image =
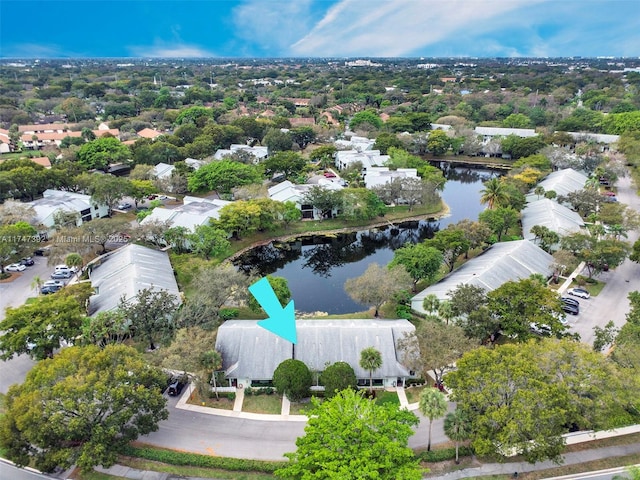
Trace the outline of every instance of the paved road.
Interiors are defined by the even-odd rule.
[[[43,474],[29,470],[21,469],[14,466],[13,465],[2,460],[0,460],[0,479],[5,480],[42,480],[44,479],[51,480],[52,477]]]
[[[0,320],[4,319],[6,308],[10,306],[15,307],[19,306],[25,303],[26,299],[36,295],[36,291],[30,286],[34,278],[37,274],[43,281],[48,279],[54,267],[47,265],[48,257],[33,256],[35,264],[22,272],[16,277],[9,282],[0,283]],[[0,362],[0,393],[6,393],[10,385],[22,382],[35,363],[26,355],[22,355],[5,362]]]
[[[627,259],[623,264],[614,270],[601,273],[598,278],[607,283],[598,296],[587,300],[577,298],[580,303],[580,312],[578,316],[567,315],[573,331],[579,333],[583,343],[593,344],[594,337],[593,327],[598,326],[603,328],[611,319],[618,328],[626,323],[626,315],[631,308],[627,296],[632,291],[640,290],[640,265]],[[628,176],[619,180],[617,184],[619,201],[640,212],[640,198],[636,194]],[[632,244],[639,238],[639,231],[629,232],[627,240]]]

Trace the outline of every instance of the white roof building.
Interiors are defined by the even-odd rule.
[[[357,162],[361,162],[363,172],[365,172],[372,167],[379,166],[385,166],[388,162],[391,156],[387,155],[381,155],[379,150],[358,151],[356,150],[346,150],[342,151],[337,151],[335,158],[335,166],[340,170],[347,168]]]
[[[172,172],[175,168],[175,166],[164,163],[157,163],[152,170],[152,174],[155,178],[162,179],[171,177]]]
[[[208,225],[212,219],[219,219],[220,209],[233,202],[217,199],[205,199],[197,197],[185,196],[183,200],[183,205],[170,209],[162,207],[157,207],[146,217],[141,221],[141,225],[152,222],[168,222],[171,227],[184,227],[193,233],[196,227],[202,225]]]
[[[207,161],[190,158],[186,158],[184,161],[187,165],[195,170],[197,170],[204,165],[208,163]]]
[[[561,237],[581,231],[585,224],[581,216],[576,212],[567,207],[549,199],[543,198],[528,203],[522,211],[522,217],[523,237],[527,240],[533,241],[535,236],[531,231],[532,227],[537,225],[544,226],[556,233]]]
[[[274,371],[282,361],[293,358],[302,361],[312,371],[321,372],[330,364],[340,361],[347,363],[354,369],[359,385],[368,385],[369,372],[359,366],[360,352],[367,347],[375,347],[382,355],[382,367],[372,372],[375,384],[390,387],[400,384],[410,376],[410,372],[401,362],[401,354],[397,347],[399,340],[416,329],[408,320],[300,320],[296,322],[297,342],[296,346],[259,326],[257,320],[229,320],[219,327],[215,349],[221,353],[226,377],[232,384],[250,386],[253,381],[268,381],[272,379]]]
[[[547,277],[553,273],[551,266],[555,261],[552,256],[528,240],[496,243],[480,255],[470,260],[438,282],[428,287],[413,297],[411,301],[412,309],[424,313],[423,302],[426,296],[432,294],[441,300],[448,300],[448,292],[454,290],[459,284],[464,284],[480,286],[488,292],[494,290],[509,281],[515,281],[528,278],[533,274],[539,273]]]
[[[89,278],[96,293],[89,298],[89,314],[94,315],[100,312],[113,310],[119,306],[121,297],[128,303],[142,290],[148,288],[155,290],[164,290],[180,299],[180,294],[169,259],[167,252],[160,251],[134,244],[130,244],[101,257],[98,262],[89,267]]]
[[[263,160],[268,156],[268,147],[264,146],[257,146],[251,147],[247,145],[241,144],[232,144],[229,149],[218,149],[214,155],[214,159],[221,160],[225,157],[241,151],[246,152],[254,157],[254,163],[258,163]]]
[[[416,168],[400,168],[396,170],[391,170],[387,167],[370,167],[365,173],[364,177],[365,187],[368,189],[388,183],[398,178],[412,178],[419,179]]]
[[[335,141],[334,144],[339,150],[354,150],[360,152],[372,150],[375,143],[375,139],[370,139],[366,137],[362,137],[353,135],[348,139],[340,139]]]
[[[319,179],[317,185],[305,184],[297,185],[287,180],[269,188],[268,193],[269,198],[276,201],[283,202],[292,201],[301,210],[303,219],[322,219],[322,212],[318,209],[311,205],[306,204],[304,198],[306,194],[312,187],[317,186],[332,190],[342,190],[344,187],[337,182],[333,182],[327,179]]]
[[[569,193],[575,192],[583,189],[588,179],[587,176],[577,171],[569,168],[553,172],[546,176],[537,186],[543,187],[545,192],[553,191],[559,196],[565,196]],[[526,197],[528,201],[534,201],[538,199],[537,195],[531,192]]]
[[[49,189],[43,192],[43,198],[28,203],[34,208],[36,215],[36,221],[40,224],[50,229],[54,226],[56,212],[63,212],[78,213],[78,218],[76,225],[79,226],[84,222],[107,216],[109,212],[107,205],[100,205],[96,204],[91,200],[91,196],[79,193]]]
[[[534,129],[514,128],[490,127],[477,126],[474,130],[475,134],[483,137],[482,140],[485,144],[496,137],[506,137],[510,135],[515,135],[522,138],[527,138],[537,136],[537,134]]]

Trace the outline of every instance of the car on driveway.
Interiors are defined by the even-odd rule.
[[[563,303],[562,308],[563,311],[570,314],[574,315],[578,315],[579,313],[579,307],[571,304],[565,303]]]
[[[43,286],[41,289],[41,294],[46,295],[46,294],[50,294],[58,292],[58,291],[63,287],[54,285],[50,285],[48,286]]]
[[[181,376],[172,378],[167,390],[168,395],[172,396],[176,396],[180,394],[185,386],[188,382],[188,378],[183,375]]]
[[[119,204],[117,207],[117,209],[122,210],[124,210],[132,208],[132,204],[128,202],[126,202]]]
[[[572,298],[566,297],[561,297],[561,301],[566,304],[575,305],[573,306],[579,307],[580,305],[579,301],[576,300]]]
[[[44,287],[51,286],[55,286],[62,287],[66,284],[60,280],[48,280],[44,282],[42,286]]]
[[[19,263],[25,266],[33,266],[35,263],[32,257],[24,257],[26,258],[22,258]]]
[[[539,335],[549,335],[552,333],[551,329],[548,325],[531,322],[530,325],[530,331]]]
[[[72,276],[72,272],[68,271],[57,271],[51,274],[51,279],[67,279],[71,277]]]
[[[14,264],[7,265],[5,268],[6,271],[13,272],[20,272],[25,270],[26,266],[19,263],[12,263]]]
[[[587,290],[582,288],[577,287],[575,288],[571,288],[567,290],[567,293],[573,296],[579,297],[581,298],[588,299],[590,298],[590,294]]]

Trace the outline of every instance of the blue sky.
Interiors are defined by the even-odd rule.
[[[0,0],[0,57],[59,58],[88,57],[418,57],[613,56],[640,57],[640,0],[260,0],[64,0]]]

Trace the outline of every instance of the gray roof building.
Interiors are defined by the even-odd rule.
[[[570,168],[565,169],[553,172],[546,176],[538,185],[544,188],[545,192],[555,191],[558,196],[565,196],[569,193],[575,192],[583,189],[588,178],[587,176],[577,171]],[[527,201],[537,200],[538,196],[530,192],[527,196]]]
[[[112,310],[118,306],[122,297],[128,302],[134,298],[138,292],[146,288],[151,288],[155,290],[165,290],[169,293],[177,296],[180,302],[180,294],[167,253],[138,245],[130,244],[102,257],[90,270],[89,277],[95,293],[90,299],[89,315],[94,315],[100,312]]]
[[[456,270],[435,284],[430,286],[412,298],[412,309],[424,313],[423,300],[427,295],[434,294],[441,300],[446,300],[450,297],[446,294],[461,284],[475,285],[484,288],[487,292],[495,289],[507,282],[527,278],[533,274],[539,273],[547,277],[552,274],[551,264],[555,261],[551,255],[527,240],[504,242],[495,244],[477,257],[473,258]]]
[[[359,366],[360,352],[367,347],[373,347],[382,353],[382,367],[373,373],[374,378],[390,379],[389,384],[399,378],[409,378],[409,370],[400,363],[400,355],[397,349],[397,341],[416,328],[406,320],[300,320],[296,322],[298,343],[294,346],[289,342],[259,326],[257,320],[229,320],[219,327],[217,336],[216,347],[223,357],[223,365],[227,378],[247,382],[253,380],[271,380],[278,365],[284,360],[294,358],[304,362],[311,371],[323,371],[327,365],[340,361],[348,363],[354,369],[357,378],[364,379],[369,377],[369,372],[364,370]]]
[[[523,210],[521,219],[523,230],[523,237],[527,240],[534,240],[535,236],[531,231],[531,228],[536,225],[544,226],[556,233],[561,237],[580,231],[584,226],[584,222],[581,216],[576,212],[565,206],[546,198],[530,202],[526,206]]]

